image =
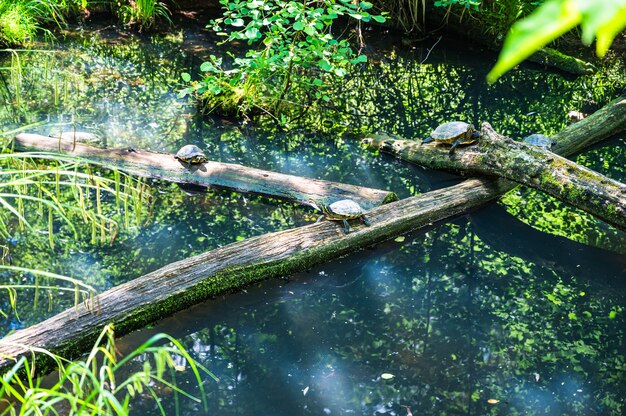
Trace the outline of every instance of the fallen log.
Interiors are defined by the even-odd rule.
[[[344,235],[337,224],[325,222],[244,240],[192,258],[177,262],[98,295],[99,313],[85,305],[65,311],[45,321],[14,333],[0,340],[0,371],[11,365],[13,360],[30,354],[30,347],[43,348],[70,358],[79,355],[83,348],[88,348],[104,325],[111,322],[116,325],[116,334],[122,335],[164,316],[185,308],[206,298],[242,287],[255,281],[287,275],[409,231],[470,210],[496,198],[516,185],[501,179],[470,179],[460,184],[385,205],[368,212],[371,226],[355,225],[352,233]],[[616,132],[607,118],[626,120],[626,105],[619,99],[609,104],[605,111],[595,113],[579,123],[570,126],[560,133],[565,143],[560,150],[563,155],[571,154]],[[585,131],[582,137],[579,129],[572,131],[573,127],[585,122],[606,127]],[[39,359],[47,359],[40,354]]]
[[[365,209],[370,209],[385,203],[397,200],[397,196],[392,192],[352,185],[279,173],[233,164],[210,161],[195,165],[188,165],[178,160],[171,154],[129,148],[117,149],[104,149],[73,141],[33,134],[23,133],[16,135],[13,142],[15,150],[26,151],[52,152],[76,156],[87,162],[109,168],[119,169],[134,175],[179,183],[218,187],[243,192],[250,192],[305,204],[327,205],[337,200],[351,199],[358,203]]]
[[[575,207],[592,214],[597,218],[622,230],[626,230],[626,185],[544,149],[509,139],[496,133],[488,123],[483,123],[479,143],[469,147],[452,158],[448,157],[448,147],[427,145],[411,140],[398,140],[380,135],[371,138],[371,145],[376,146],[381,150],[422,165],[458,171],[466,174],[483,176],[500,177],[540,190]]]
[[[307,269],[312,266],[449,217],[476,207],[500,195],[503,190],[497,181],[474,179],[458,185],[384,205],[368,212],[369,226],[355,223],[350,234],[344,234],[341,225],[335,222],[326,221],[285,231],[268,234],[237,242],[191,258],[176,262],[100,294],[95,303],[81,304],[40,323],[14,333],[0,340],[0,371],[5,370],[16,359],[30,355],[29,346],[35,346],[69,358],[74,357],[90,346],[105,324],[114,323],[117,335],[122,335],[172,313],[186,308],[212,296],[239,288],[259,280],[283,276]]]

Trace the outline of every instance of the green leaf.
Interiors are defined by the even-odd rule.
[[[379,23],[384,23],[386,20],[387,19],[383,16],[379,15],[373,15],[371,16],[373,20]]]
[[[367,62],[367,56],[365,55],[360,55],[355,58],[351,60],[350,61],[351,64],[355,64]]]
[[[211,71],[215,69],[214,65],[210,62],[203,62],[200,67],[200,69],[202,72],[206,72]]]
[[[304,29],[305,25],[302,21],[296,21],[293,25],[293,29],[296,30],[300,31],[300,30]]]
[[[369,2],[361,1],[360,4],[361,9],[366,10],[367,10],[373,7],[373,4]]]
[[[583,28],[582,37],[583,42],[587,44],[591,44],[595,35],[597,37],[596,48],[597,55],[601,57],[606,53],[616,35],[626,27],[626,3],[622,0],[604,0],[601,2],[598,0],[588,0],[584,5],[582,27]]]
[[[572,29],[581,22],[581,14],[576,6],[577,0],[548,0],[534,11],[535,12],[526,18],[514,24],[506,38],[498,60],[487,76],[487,82],[494,83],[498,78],[538,50],[557,37]]]
[[[243,27],[244,25],[244,20],[240,18],[236,19],[235,19],[230,22],[230,25],[234,27]],[[229,23],[227,20],[226,23]]]
[[[304,31],[307,35],[312,36],[313,36],[317,34],[317,31],[314,26],[308,26],[304,28]]]
[[[324,59],[320,59],[322,60],[318,61],[318,66],[323,70],[329,72],[331,71],[333,67],[328,60]]]
[[[334,70],[335,75],[339,77],[342,77],[346,75],[346,70],[343,68],[336,67]]]
[[[182,73],[181,74],[181,78],[182,78],[184,82],[190,82],[191,78],[191,75],[188,73],[184,72]]]
[[[260,38],[260,31],[256,28],[251,28],[246,30],[244,35],[247,39],[252,40],[256,40],[259,36]]]

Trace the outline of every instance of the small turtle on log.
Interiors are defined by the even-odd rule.
[[[554,141],[548,137],[544,135],[540,134],[532,134],[522,139],[524,143],[546,149],[546,150],[550,150],[553,145],[554,145]]]
[[[207,158],[203,151],[199,147],[195,145],[185,145],[176,153],[175,158],[185,163],[192,164],[198,164],[206,162]]]
[[[451,122],[445,123],[437,127],[431,134],[429,138],[422,140],[421,144],[428,143],[434,141],[442,144],[451,145],[449,153],[450,157],[452,157],[457,146],[460,145],[467,145],[475,143],[480,138],[480,133],[476,131],[473,125],[465,122],[455,121]]]
[[[328,205],[319,206],[312,204],[314,208],[322,211],[323,215],[320,219],[324,218],[333,221],[341,221],[344,226],[344,233],[347,234],[350,232],[350,228],[348,220],[360,219],[367,226],[371,225],[370,221],[365,216],[365,212],[359,204],[352,200],[346,199],[342,200],[336,201]]]

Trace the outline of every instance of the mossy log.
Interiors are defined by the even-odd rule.
[[[334,182],[279,173],[233,164],[210,161],[200,164],[190,165],[177,160],[174,155],[131,148],[105,149],[73,141],[33,134],[23,133],[16,136],[13,143],[15,150],[24,151],[54,152],[75,156],[89,163],[121,170],[134,175],[186,184],[218,187],[243,192],[250,192],[305,204],[326,205],[339,199],[351,199],[358,203],[366,210],[398,199],[393,192]]]
[[[399,140],[378,135],[371,139],[372,145],[377,147],[382,151],[425,166],[457,171],[464,174],[504,178],[542,191],[577,208],[581,209],[622,230],[626,230],[626,185],[616,181],[547,150],[520,142],[516,142],[495,132],[488,123],[483,123],[481,130],[481,138],[477,144],[455,154],[452,158],[448,156],[449,146],[426,145],[410,140]]]
[[[366,213],[371,225],[367,227],[355,220],[350,234],[344,234],[342,225],[337,222],[325,221],[285,231],[268,234],[237,242],[191,258],[176,262],[98,295],[96,301],[69,309],[45,321],[9,335],[0,341],[0,371],[5,369],[17,358],[31,355],[27,346],[42,348],[65,357],[74,357],[90,346],[105,324],[113,323],[119,336],[215,295],[240,288],[255,281],[288,275],[348,253],[466,211],[499,196],[502,190],[496,181],[475,179],[453,187],[431,192],[381,206]]]
[[[594,73],[596,69],[593,64],[563,53],[551,48],[542,48],[526,59],[529,61],[548,66],[576,75],[585,75]]]

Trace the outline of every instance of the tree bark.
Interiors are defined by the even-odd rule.
[[[499,196],[503,189],[495,181],[474,179],[453,187],[431,192],[381,206],[367,213],[371,226],[366,226],[355,221],[351,232],[344,235],[341,223],[326,221],[285,231],[258,236],[171,264],[98,295],[96,301],[69,309],[45,321],[14,333],[0,340],[0,371],[4,370],[20,357],[31,355],[28,346],[38,347],[69,358],[75,357],[91,345],[105,324],[114,323],[117,335],[124,334],[217,294],[237,289],[256,281],[287,275],[329,260],[471,209]],[[48,358],[40,354],[40,360]]]
[[[306,178],[232,164],[210,161],[202,164],[190,165],[177,160],[173,155],[137,149],[104,149],[77,142],[33,134],[21,133],[14,138],[14,149],[21,151],[32,151],[55,152],[79,157],[87,162],[109,168],[115,168],[139,176],[170,181],[178,183],[220,187],[237,191],[255,193],[305,204],[327,205],[337,200],[351,199],[358,203],[365,209],[370,209],[385,203],[399,199],[393,192],[322,180]]]
[[[626,231],[626,185],[546,150],[507,138],[496,133],[488,123],[483,123],[479,143],[455,154],[452,158],[448,156],[449,146],[423,145],[413,140],[398,140],[378,134],[370,140],[370,146],[376,146],[382,151],[397,155],[404,159],[427,166],[459,171],[465,174],[500,177],[543,191],[554,197],[589,213],[613,226]]]

